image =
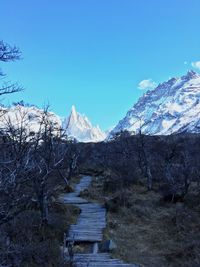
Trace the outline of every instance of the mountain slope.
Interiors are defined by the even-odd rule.
[[[133,107],[133,108],[128,111],[124,119],[122,119],[109,135],[110,139],[115,133],[126,130],[136,134],[141,129],[143,134],[156,135],[168,135],[174,133],[187,132],[196,133],[200,132],[200,75],[193,71],[189,71],[186,75],[179,78],[173,78],[168,81],[161,84],[153,90],[149,91],[143,95]]]
[[[75,138],[77,141],[82,142],[98,142],[103,141],[106,137],[105,133],[101,131],[102,130],[98,127],[100,126],[94,127],[86,116],[81,114],[77,112],[74,106],[72,106],[72,108],[70,116],[66,119],[65,120],[63,124],[63,128],[66,130],[66,134],[71,137]]]
[[[25,128],[29,132],[38,132],[40,128],[41,122],[43,118],[44,111],[35,106],[29,106],[18,104],[12,106],[8,108],[1,107],[0,116],[0,127],[1,129],[8,128],[10,124],[11,126],[17,129],[21,127]],[[62,124],[62,122],[59,116],[52,112],[48,112],[49,118],[56,128],[60,128]]]

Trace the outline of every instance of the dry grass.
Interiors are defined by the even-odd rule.
[[[48,225],[41,225],[40,212],[35,208],[31,210],[26,210],[18,215],[15,219],[4,225],[0,229],[1,234],[0,243],[0,261],[3,262],[6,257],[6,262],[9,262],[8,266],[34,267],[43,266],[50,267],[63,266],[63,260],[60,254],[60,248],[63,244],[64,231],[65,233],[70,225],[75,222],[79,214],[79,210],[77,207],[61,204],[60,204],[55,201],[51,203],[49,208]],[[5,236],[9,236],[10,242],[9,246],[5,248],[5,243],[3,233],[5,233]],[[8,251],[12,251],[12,253],[8,253]]]
[[[169,203],[162,203],[160,194],[154,191],[149,192],[141,185],[134,185],[122,192],[128,197],[128,208],[124,205],[120,205],[116,212],[108,212],[107,219],[108,226],[105,232],[105,238],[114,240],[117,245],[117,249],[113,254],[116,258],[121,258],[125,261],[139,264],[140,266],[157,267],[177,267],[182,266],[187,267],[191,266],[195,267],[200,266],[200,212],[199,205],[194,206],[191,202],[195,195],[193,193],[185,203],[179,203],[175,204]],[[96,179],[87,193],[87,197],[104,202],[113,195],[104,192],[101,180]]]

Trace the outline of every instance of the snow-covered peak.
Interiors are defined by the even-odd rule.
[[[81,114],[77,112],[75,106],[72,106],[71,112],[69,116],[69,117],[64,120],[63,125],[64,130],[66,130],[66,134],[70,137],[75,138],[77,141],[82,142],[98,142],[103,141],[106,137],[105,133],[101,130],[99,126],[94,127],[86,116]]]
[[[77,114],[75,106],[73,105],[71,109],[71,115],[70,116],[72,120],[73,118],[73,121],[77,121],[78,114]]]
[[[140,129],[144,134],[155,135],[166,135],[174,133],[187,132],[200,132],[200,75],[192,70],[185,75],[179,78],[173,78],[159,85],[153,90],[147,91],[127,113],[124,119],[122,119],[109,135],[110,139],[115,133],[126,130],[137,134]]]
[[[189,70],[185,76],[182,76],[182,78],[188,80],[196,78],[199,78],[200,76],[198,73],[192,70]]]

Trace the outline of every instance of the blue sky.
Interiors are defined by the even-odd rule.
[[[192,68],[191,63],[200,61],[200,19],[199,15],[200,5],[200,0],[72,0],[1,0],[0,33],[0,38],[12,44],[19,46],[23,54],[23,58],[20,62],[0,64],[3,69],[8,75],[9,80],[18,81],[25,87],[25,91],[10,97],[5,101],[10,102],[23,99],[28,102],[41,106],[45,103],[50,103],[52,110],[62,116],[67,116],[73,103],[81,113],[85,113],[94,124],[99,124],[104,130],[114,125],[125,115],[128,110],[145,91],[140,89],[150,87],[173,76],[183,75],[187,70]],[[142,80],[148,80],[142,84],[138,85]]]

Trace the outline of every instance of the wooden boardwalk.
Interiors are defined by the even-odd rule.
[[[74,254],[74,263],[76,267],[137,267],[136,265],[130,264],[126,264],[121,261],[116,259],[112,259],[108,253],[98,253],[98,243],[103,241],[103,231],[106,226],[106,210],[101,204],[95,203],[90,202],[80,197],[80,192],[88,188],[92,180],[91,176],[84,176],[76,186],[74,192],[62,195],[60,198],[61,201],[67,204],[71,204],[75,205],[80,208],[81,212],[77,221],[76,224],[70,226],[67,239],[66,241],[72,241],[76,243],[90,243],[94,245],[93,253],[89,254]]]
[[[116,259],[112,259],[110,255],[106,253],[101,253],[97,254],[76,254],[74,258],[74,263],[76,267],[138,267],[138,266],[131,264],[126,264],[121,261]]]

